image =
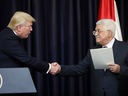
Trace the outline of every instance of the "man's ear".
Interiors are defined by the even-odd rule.
[[[18,25],[16,28],[16,29],[19,33],[21,30],[21,25]]]
[[[111,37],[112,35],[112,31],[110,29],[109,32],[108,36]]]

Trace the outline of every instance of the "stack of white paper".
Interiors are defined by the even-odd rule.
[[[95,69],[108,69],[108,65],[106,64],[110,63],[114,63],[113,52],[112,48],[99,48],[97,49],[90,49],[91,55]]]

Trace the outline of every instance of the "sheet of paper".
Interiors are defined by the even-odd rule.
[[[95,69],[108,69],[108,68],[107,64],[110,63],[114,63],[113,52],[112,48],[99,48],[97,49],[90,49],[92,59]]]

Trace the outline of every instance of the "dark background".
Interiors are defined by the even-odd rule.
[[[24,46],[27,52],[31,55],[41,60],[48,62],[55,62],[55,61],[62,65],[69,65],[76,64],[83,59],[86,55],[88,49],[95,45],[96,45],[94,35],[93,37],[92,32],[95,28],[95,24],[97,20],[99,7],[99,1],[101,0],[0,0],[0,31],[4,29],[8,24],[13,14],[17,11],[23,11],[28,13],[32,15],[36,20],[36,21],[33,25],[33,31],[30,35],[28,39],[23,40]],[[37,95],[40,96],[92,96],[93,81],[92,81],[90,73],[85,74],[84,76],[76,77],[61,77],[53,76],[49,74],[48,75],[42,74],[33,70],[31,70],[31,72],[36,88],[38,92]],[[123,39],[125,41],[127,41],[128,37],[128,0],[115,0],[117,5],[119,16],[121,27]]]

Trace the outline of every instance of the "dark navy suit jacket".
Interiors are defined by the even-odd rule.
[[[107,96],[119,96],[118,86],[119,84],[120,79],[124,78],[122,77],[127,77],[128,75],[128,43],[124,42],[122,42],[115,40],[113,47],[113,49],[114,59],[115,63],[120,65],[120,72],[119,74],[115,73],[113,73],[109,70],[107,69],[105,73],[103,69],[94,69],[94,67],[90,53],[90,51],[88,51],[87,55],[79,64],[75,65],[62,65],[61,68],[61,72],[57,75],[62,76],[79,76],[84,74],[88,72],[89,71],[91,72],[93,80],[93,96],[103,96],[105,90]],[[94,48],[100,48],[103,46],[99,45]],[[98,54],[97,55],[98,57]]]
[[[24,49],[21,43],[21,39],[16,35],[14,33],[10,28],[6,28],[0,32],[0,68],[4,68],[19,67],[28,67],[33,69],[42,73],[46,73],[49,67],[49,64],[45,62],[37,60],[37,59],[29,55],[28,54]]]

